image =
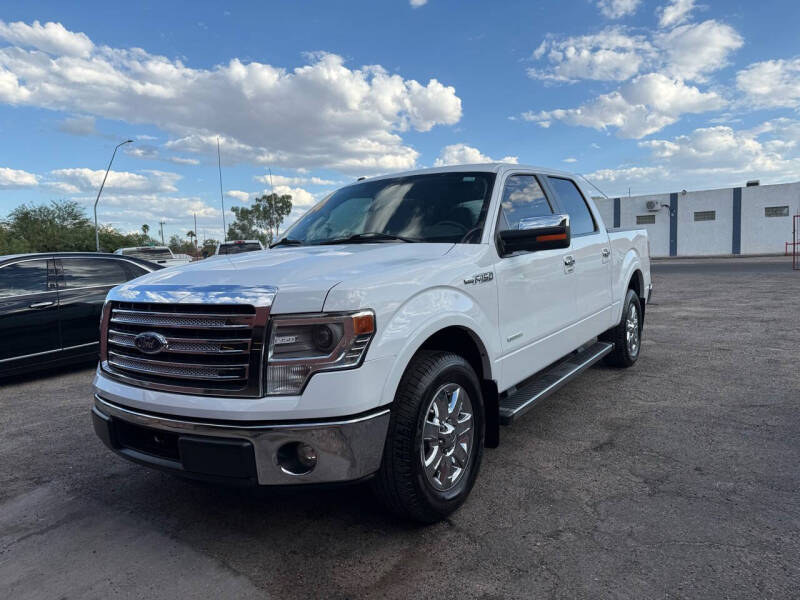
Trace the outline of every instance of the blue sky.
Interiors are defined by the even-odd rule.
[[[582,172],[610,195],[721,187],[760,177],[763,184],[800,179],[800,4],[794,1],[564,0],[557,2],[418,0],[331,2],[201,2],[71,3],[4,0],[0,20],[0,217],[21,203],[69,198],[90,206],[115,143],[128,138],[135,140],[118,154],[99,207],[100,220],[129,231],[165,219],[165,234],[186,233],[196,212],[199,233],[216,238],[222,233],[215,142],[220,137],[226,207],[246,204],[270,186],[265,174],[271,168],[275,189],[295,196],[294,217],[330,190],[359,176],[440,164],[504,159]]]

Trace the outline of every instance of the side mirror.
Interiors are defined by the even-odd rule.
[[[516,230],[502,230],[497,235],[498,250],[501,256],[507,256],[520,251],[537,251],[570,247],[570,233],[569,216],[565,214],[529,218],[521,220]]]

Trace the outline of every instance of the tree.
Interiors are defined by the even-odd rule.
[[[143,224],[141,227],[142,232],[144,237],[148,237],[150,226],[147,224]]]
[[[173,234],[170,238],[168,244],[173,253],[180,254],[194,254],[195,247],[190,240],[183,239],[177,234]]]
[[[0,226],[0,255],[14,253],[68,251],[94,251],[94,225],[86,215],[84,208],[75,201],[56,201],[43,205],[22,205],[13,210]],[[102,250],[111,251],[121,247],[141,245],[149,240],[146,236],[138,234],[125,234],[105,224],[99,228],[99,236]]]
[[[264,194],[256,199],[251,207],[235,207],[231,209],[235,216],[235,221],[228,227],[227,239],[258,239],[265,244],[269,244],[278,234],[281,225],[285,217],[292,211],[292,199],[291,195]]]
[[[214,254],[219,243],[217,240],[208,238],[209,239],[205,239],[200,249],[201,254],[204,258]]]

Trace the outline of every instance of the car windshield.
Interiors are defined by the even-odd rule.
[[[256,243],[228,243],[220,245],[219,252],[220,255],[241,253],[261,250],[262,248],[260,244]]]
[[[148,260],[171,259],[174,258],[169,249],[163,248],[137,248],[122,251],[124,255]]]
[[[342,188],[314,207],[286,232],[284,239],[295,244],[317,244],[326,243],[408,241],[414,242],[479,243],[488,210],[495,174],[487,172],[450,172],[366,181]]]

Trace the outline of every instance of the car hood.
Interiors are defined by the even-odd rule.
[[[343,281],[371,278],[378,274],[386,275],[390,272],[418,267],[421,263],[438,260],[453,248],[453,244],[413,243],[367,243],[323,246],[284,247],[235,255],[218,256],[186,265],[173,267],[148,274],[117,287],[110,294],[111,298],[145,300],[162,290],[169,291],[171,297],[182,290],[221,288],[262,290],[275,289],[276,293],[272,309],[272,313],[321,312],[329,290]]]

